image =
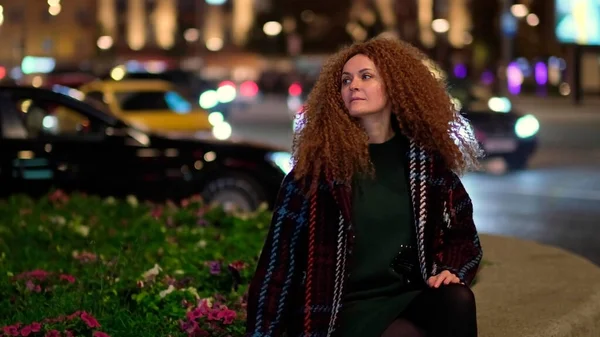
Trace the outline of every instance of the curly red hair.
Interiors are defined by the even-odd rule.
[[[480,150],[464,117],[459,114],[448,93],[446,83],[435,76],[425,64],[427,57],[417,49],[409,44],[396,39],[376,38],[366,42],[354,44],[343,49],[327,60],[313,89],[309,95],[302,114],[301,129],[296,132],[293,147],[294,169],[295,178],[300,180],[309,178],[311,192],[315,190],[319,178],[325,177],[329,182],[350,183],[354,175],[358,173],[374,174],[374,170],[369,156],[368,137],[358,120],[347,113],[340,92],[343,67],[350,58],[358,54],[363,54],[372,60],[383,77],[386,89],[398,127],[404,134],[422,146],[431,153],[441,156],[448,168],[459,174],[477,166],[477,159],[480,154]]]

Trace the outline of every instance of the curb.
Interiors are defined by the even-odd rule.
[[[483,266],[478,276],[478,282],[473,288],[477,303],[479,333],[480,337],[600,337],[600,268],[586,259],[562,249],[529,241],[509,237],[481,234],[481,238],[485,261],[490,263]]]

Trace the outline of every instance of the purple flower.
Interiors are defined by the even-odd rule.
[[[198,218],[197,222],[197,226],[201,227],[205,227],[208,226],[208,221],[205,219],[201,217],[199,218]]]
[[[217,275],[221,273],[221,263],[218,261],[209,261],[207,263],[210,269],[210,273],[213,275]]]

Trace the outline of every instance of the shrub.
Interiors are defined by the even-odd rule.
[[[237,214],[233,211],[204,205],[199,198],[186,199],[179,205],[169,202],[163,205],[139,202],[132,196],[125,200],[105,199],[76,195],[69,196],[58,191],[36,201],[24,196],[14,196],[0,203],[0,335],[9,336],[193,336],[238,336],[243,334],[245,318],[245,294],[272,215],[264,208],[252,214]]]

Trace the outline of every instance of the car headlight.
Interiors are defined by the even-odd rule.
[[[488,100],[488,106],[491,110],[496,112],[507,113],[511,111],[512,107],[511,101],[506,97],[493,97]]]
[[[232,129],[231,125],[227,122],[223,121],[213,126],[212,131],[213,136],[217,139],[220,140],[226,140],[230,138],[232,134]]]
[[[524,116],[523,116],[518,119],[515,125],[515,131],[516,135],[520,138],[528,138],[533,136],[537,134],[540,128],[539,122],[535,116],[529,114]]]
[[[209,123],[213,126],[215,126],[219,124],[225,122],[224,117],[222,113],[218,111],[212,111],[214,112],[210,112],[208,116]]]
[[[202,108],[207,110],[213,108],[218,105],[219,101],[219,96],[216,90],[207,90],[200,95],[199,100],[199,104]]]
[[[283,173],[287,174],[291,171],[292,167],[292,158],[291,153],[287,152],[271,152],[266,155],[266,159],[274,165],[281,169]]]

